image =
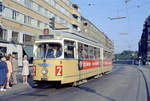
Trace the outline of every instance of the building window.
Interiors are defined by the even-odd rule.
[[[23,43],[27,44],[31,44],[33,40],[33,37],[29,35],[24,34],[23,37]]]
[[[0,2],[0,11],[1,13],[3,9],[2,2]]]
[[[12,34],[12,41],[16,43],[18,43],[18,34],[20,33],[16,32],[13,31]]]
[[[39,20],[37,23],[37,27],[39,27],[40,29],[41,23]]]
[[[17,12],[13,10],[12,13],[12,19],[16,20]]]
[[[5,29],[0,28],[0,40],[5,40],[6,42],[7,36],[7,30]]]
[[[72,4],[72,7],[77,10],[79,9],[77,8],[79,8],[77,4]]]
[[[28,16],[24,15],[24,23],[31,24],[32,18]]]
[[[39,4],[38,6],[38,12],[40,13],[42,9],[42,8]]]
[[[89,24],[85,22],[83,25],[86,26]]]
[[[15,0],[18,2],[22,4],[24,4],[25,1],[23,0]]]
[[[78,16],[76,14],[72,14],[73,18],[78,19]]]
[[[6,17],[12,19],[12,14],[13,16],[12,12],[13,14],[12,10],[7,8],[3,6],[3,13],[2,13],[4,17]]]
[[[28,16],[24,15],[24,23],[27,23],[27,17]]]
[[[6,47],[1,47],[0,45],[0,55],[6,55],[7,49]]]
[[[73,29],[78,30],[78,26],[74,24],[72,25]]]
[[[34,1],[32,7],[35,11],[38,11],[38,6]]]
[[[31,24],[31,20],[32,18],[28,16],[27,19],[27,23],[30,24]]]
[[[32,7],[32,3],[34,3],[30,0],[24,0],[24,3],[26,7],[31,8]]]

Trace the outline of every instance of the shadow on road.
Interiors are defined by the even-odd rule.
[[[102,97],[108,100],[112,101],[116,101],[116,100],[109,97],[103,95],[97,92],[96,91],[96,90],[86,87],[81,87],[77,86],[79,87],[75,87],[81,90],[85,90],[84,91],[92,93]]]
[[[114,61],[113,64],[126,64],[131,65],[132,63],[132,61],[130,60],[122,60],[118,61]]]

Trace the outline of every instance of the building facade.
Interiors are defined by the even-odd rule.
[[[138,46],[139,44],[138,55],[139,59],[141,59],[143,63],[144,64],[148,64],[150,61],[150,16],[148,16],[145,21],[143,26],[143,30],[140,41],[139,40]]]
[[[32,59],[33,57],[32,49],[33,49],[32,45],[34,41],[35,36],[39,34],[42,34],[44,29],[47,28],[51,30],[49,26],[51,21],[49,20],[54,17],[55,19],[55,27],[59,29],[67,28],[67,30],[80,32],[81,30],[81,20],[80,9],[78,5],[74,4],[69,0],[0,0],[0,53],[3,54],[16,54],[18,59],[19,66],[23,65],[22,64],[22,57],[25,55]]]

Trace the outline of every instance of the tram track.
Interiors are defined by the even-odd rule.
[[[135,68],[141,73],[144,80],[146,89],[147,97],[147,101],[150,101],[150,94],[149,90],[148,81],[143,71],[137,67],[133,67]]]

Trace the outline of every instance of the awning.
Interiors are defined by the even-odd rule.
[[[24,47],[24,50],[27,56],[29,57],[33,57],[33,46],[32,45],[28,45]]]

